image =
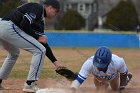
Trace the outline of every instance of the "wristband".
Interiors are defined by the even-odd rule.
[[[120,86],[119,89],[121,91],[125,89],[125,86]]]

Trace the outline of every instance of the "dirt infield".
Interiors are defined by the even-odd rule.
[[[130,72],[131,71],[133,73],[133,77],[131,81],[126,88],[122,93],[140,93],[140,80],[139,82],[140,76],[139,72],[140,70],[140,62],[139,64],[140,58],[140,50],[136,49],[128,49],[130,50],[122,49],[113,49],[113,53],[114,52],[119,55],[124,57],[128,66]],[[61,49],[57,48],[59,49],[54,49],[55,53],[60,61],[61,61],[65,62],[61,64],[64,64],[75,71],[79,71],[80,68],[84,60],[88,58],[94,51],[95,49],[80,49],[81,50],[73,49]],[[56,78],[51,78],[51,76],[46,76],[49,77],[45,79],[43,78],[42,78],[37,82],[41,88],[57,88],[64,89],[66,92],[66,90],[70,91],[68,89],[71,83],[72,82],[67,81],[65,78],[61,78],[61,77],[56,75]],[[3,82],[4,90],[0,90],[0,93],[23,93],[22,91],[23,85],[24,87],[24,82],[26,78],[22,79],[19,79],[18,76],[15,80],[15,78],[10,78],[7,80]],[[93,82],[93,78],[91,75],[82,85],[78,90],[77,93],[115,93],[110,90],[110,87],[107,91],[101,90],[103,91],[95,91],[95,87]],[[28,59],[27,57],[29,54],[25,52],[25,55],[23,51],[21,55],[22,57],[26,57],[26,59]],[[0,58],[0,63],[2,62],[4,55],[1,50],[2,55],[1,53]],[[68,55],[65,54],[63,53],[67,51]],[[78,62],[75,64],[71,63],[73,62]],[[50,66],[49,64],[47,67],[47,69],[49,65]],[[78,68],[75,67],[79,66],[78,67]],[[49,68],[52,69],[52,68],[54,67]],[[29,60],[24,60],[27,61]],[[21,63],[16,63],[19,64]],[[92,51],[90,50],[94,50]],[[29,57],[31,57],[30,55]],[[66,93],[68,93],[67,91]]]
[[[52,88],[56,89],[54,88],[64,89],[66,92],[66,89],[68,89],[71,83],[71,82],[68,81],[64,79],[62,80],[53,79],[49,79],[47,80],[42,80],[38,81],[38,85],[39,84],[41,88]],[[3,85],[5,88],[4,90],[0,90],[0,93],[23,93],[22,91],[24,80],[6,80],[8,81],[4,81]],[[140,80],[140,75],[139,73],[140,69],[134,69],[133,71],[132,69],[133,76],[134,76],[132,80],[128,85],[124,91],[121,93],[140,93],[140,83],[139,78]],[[93,78],[91,77],[89,77],[80,88],[77,92],[78,93],[111,93],[109,92],[113,93],[117,93],[116,92],[112,92],[109,88],[108,91],[95,91],[95,87],[93,83]],[[66,93],[68,93],[67,91]]]

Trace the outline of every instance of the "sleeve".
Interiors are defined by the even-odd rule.
[[[76,81],[75,79],[71,85],[71,87],[73,87],[77,89],[79,86],[80,88],[80,85],[84,82],[91,72],[93,66],[92,62],[92,58],[90,58],[86,61],[85,62],[81,68],[81,69],[79,73],[77,79],[76,77]]]
[[[50,47],[47,43],[41,43],[46,49],[46,55],[51,61],[53,64],[56,60],[57,62],[57,60],[52,51]],[[39,25],[34,24],[32,28],[35,30],[35,34],[40,35],[40,36],[45,35],[44,30],[44,21],[42,20]]]
[[[120,66],[118,70],[119,73],[120,71],[120,74],[127,74],[128,73],[128,69],[123,58],[121,58],[120,61]]]
[[[42,44],[46,49],[46,55],[51,61],[53,64],[56,60],[57,62],[57,60],[54,55],[51,49],[47,43],[46,44],[42,43]]]
[[[43,35],[41,34],[45,35],[44,32],[44,20],[40,21],[39,25],[38,23],[34,23],[32,26],[32,30],[33,28],[36,32],[34,33],[39,34]]]
[[[35,33],[35,32],[31,27],[29,20],[25,17],[24,17],[20,24],[21,31],[22,29],[24,32],[38,40],[38,39],[40,35]]]
[[[43,7],[37,6],[39,5],[33,5],[31,6],[27,5],[29,6],[27,11],[25,11],[27,12],[23,14],[23,17],[20,24],[20,28],[24,31],[26,32],[24,33],[26,33],[38,40],[38,39],[40,35],[41,34],[37,34],[36,35],[35,30],[33,30],[32,25],[38,21],[36,20],[40,21],[38,20],[42,20],[43,16],[42,18],[43,11]],[[42,32],[44,28],[42,26],[41,30]],[[40,25],[39,27],[41,27]]]

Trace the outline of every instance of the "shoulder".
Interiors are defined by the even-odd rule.
[[[28,5],[30,5],[38,7],[42,7],[44,6],[38,3],[28,3]]]
[[[112,54],[112,59],[113,61],[117,61],[117,63],[118,63],[124,60],[123,58],[118,56],[119,55]]]
[[[28,3],[21,4],[24,6],[27,5],[32,5],[41,6],[41,4],[32,2]]]
[[[118,56],[114,54],[112,54],[112,60],[111,64],[117,67],[119,67],[124,64],[125,64],[125,62],[123,58]]]
[[[90,73],[91,73],[93,66],[93,60],[92,62],[93,58],[94,57],[91,57],[87,59],[82,66],[80,72],[79,73],[82,77],[87,78]]]
[[[83,64],[82,69],[91,69],[93,66],[93,60],[94,56],[92,56],[88,58]]]
[[[18,11],[22,12],[20,13],[31,15],[31,17],[34,16],[32,17],[36,16],[36,18],[40,19],[41,16],[42,18],[43,12],[43,5],[36,3],[26,3],[22,5],[17,7]]]
[[[32,3],[25,3],[17,7],[18,8],[26,8],[24,7],[28,8],[26,7],[32,7],[38,9],[38,8],[42,8],[44,7],[40,4],[31,2]]]
[[[84,64],[89,65],[93,65],[93,62],[94,56],[92,56],[88,58],[84,63]]]

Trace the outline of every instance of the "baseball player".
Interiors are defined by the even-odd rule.
[[[51,19],[58,15],[60,9],[60,5],[58,1],[56,0],[45,0],[45,1],[43,4],[43,5],[36,3],[26,3],[20,6],[19,6],[13,11],[9,14],[3,17],[1,21],[0,22],[0,41],[5,50],[9,53],[2,66],[0,70],[0,88],[2,88],[1,84],[3,79],[7,79],[14,65],[15,64],[20,52],[20,49],[23,49],[33,54],[30,68],[27,80],[24,85],[23,91],[28,92],[35,92],[39,89],[35,82],[36,81],[39,79],[40,71],[41,71],[44,60],[45,53],[46,55],[52,62],[55,65],[56,69],[62,67],[58,62],[54,55],[53,54],[48,44],[47,43],[47,38],[44,33],[44,20],[42,19],[46,18]]]
[[[97,90],[105,88],[103,89],[106,89],[110,84],[110,88],[111,86],[112,90],[117,91],[125,89],[125,87],[128,83],[132,77],[132,74],[130,73],[128,73],[128,69],[123,58],[119,57],[116,55],[111,53],[110,49],[108,47],[104,46],[98,48],[94,56],[92,56],[85,61],[76,79],[72,82],[71,87],[72,91],[75,93],[76,89],[80,87],[80,86],[86,79],[89,75],[90,74],[92,74],[94,77],[94,83],[96,87]]]

